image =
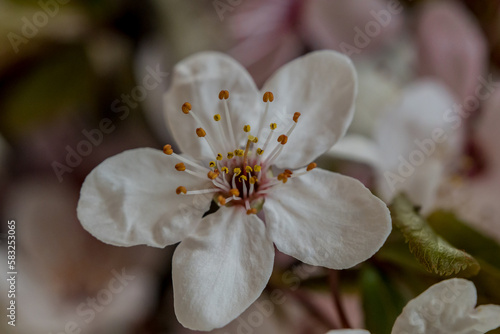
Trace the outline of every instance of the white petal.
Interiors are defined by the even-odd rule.
[[[276,186],[268,196],[264,205],[267,226],[274,242],[279,250],[306,263],[334,269],[343,269],[351,267],[371,257],[384,243],[391,230],[391,221],[389,211],[384,203],[376,197],[358,181],[352,178],[322,170],[318,168],[300,177],[291,179],[284,185]]]
[[[454,278],[440,282],[432,286],[407,304],[404,308],[402,314],[397,318],[392,331],[393,334],[413,333],[438,334],[448,333],[452,334],[474,334],[481,330],[488,331],[499,326],[500,313],[498,308],[489,306],[485,309],[482,308],[474,309],[477,296],[475,287],[473,283],[467,280]]]
[[[282,153],[275,164],[281,167],[296,168],[306,165],[325,152],[344,135],[352,119],[354,111],[353,103],[357,92],[356,75],[355,70],[349,58],[339,53],[332,51],[316,51],[299,58],[285,65],[274,74],[264,85],[262,91],[272,91],[275,98],[271,105],[268,119],[265,124],[275,121],[280,127],[274,132],[278,135],[286,132],[293,123],[292,116],[296,111],[302,114],[296,128],[289,138]]]
[[[454,110],[455,100],[445,87],[433,81],[421,81],[411,85],[403,92],[401,100],[392,105],[388,113],[381,119],[375,136],[380,148],[380,173],[382,177],[381,181],[390,186],[383,195],[386,200],[390,201],[394,195],[402,191],[409,191],[408,195],[419,205],[423,205],[427,198],[420,195],[430,195],[425,189],[436,189],[436,182],[441,182],[434,177],[428,177],[425,170],[432,170],[442,174],[441,170],[461,152],[461,145],[464,127],[460,128],[461,118]],[[394,182],[387,181],[389,172],[393,174]],[[411,185],[420,184],[415,193]]]
[[[164,98],[166,118],[169,127],[181,151],[195,157],[214,158],[209,147],[204,139],[197,137],[195,130],[199,126],[190,115],[185,114],[180,110],[183,104],[188,101],[192,106],[192,111],[197,114],[203,123],[203,127],[208,135],[214,142],[217,150],[222,151],[216,153],[228,153],[223,151],[221,132],[218,125],[223,125],[227,135],[228,133],[226,119],[222,101],[218,98],[220,90],[228,90],[230,95],[228,100],[231,119],[234,133],[240,144],[245,136],[243,129],[244,124],[256,125],[261,111],[257,109],[257,103],[261,98],[253,80],[244,68],[229,56],[214,52],[202,52],[189,57],[179,63],[175,66],[171,86]],[[215,114],[220,114],[222,118],[221,122],[216,122],[212,119]],[[231,147],[231,151],[237,148]]]
[[[147,148],[126,151],[107,159],[93,170],[87,177],[82,187],[77,212],[83,227],[101,241],[118,246],[130,246],[144,244],[157,247],[161,247],[178,242],[193,230],[209,207],[212,198],[211,194],[194,196],[186,195],[177,195],[175,191],[177,187],[182,185],[188,189],[206,189],[210,186],[201,179],[182,172],[176,171],[174,167],[179,161],[173,157],[165,155],[161,151]]]
[[[325,154],[326,157],[345,159],[366,164],[377,169],[380,165],[380,159],[379,148],[376,143],[372,140],[360,135],[351,135],[349,134],[344,137]]]
[[[370,332],[366,330],[356,329],[344,329],[340,330],[332,330],[326,333],[327,334],[370,334]]]
[[[255,215],[247,215],[245,210],[240,206],[231,208],[221,208],[216,213],[206,216],[199,225],[196,232],[184,240],[176,249],[173,260],[173,279],[175,312],[180,323],[191,329],[206,331],[224,326],[237,317],[257,299],[267,284],[273,268],[274,250],[272,242],[266,234],[264,223]]]

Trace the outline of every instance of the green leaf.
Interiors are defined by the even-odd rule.
[[[394,323],[397,317],[398,317],[407,301],[398,290],[396,285],[387,277],[370,265],[365,264],[361,272],[360,281],[363,299],[363,308],[365,319],[365,327],[373,334],[390,334]]]
[[[389,206],[393,222],[398,229],[400,229],[409,245],[409,249],[414,255],[420,264],[424,266],[429,272],[433,272],[441,276],[448,276],[453,275],[463,277],[468,277],[476,275],[480,269],[479,263],[469,254],[464,251],[455,248],[433,231],[424,218],[418,214],[410,201],[403,195],[399,195],[394,199],[393,203]]]

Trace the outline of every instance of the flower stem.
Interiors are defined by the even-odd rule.
[[[333,303],[338,312],[341,323],[342,328],[352,328],[346,315],[345,310],[342,304],[340,296],[339,277],[338,271],[334,270],[329,270],[329,280],[332,296]]]

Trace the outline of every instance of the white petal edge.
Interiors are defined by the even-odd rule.
[[[207,182],[186,173],[176,171],[174,165],[180,161],[171,156],[164,155],[162,151],[149,148],[142,148],[123,152],[104,161],[89,174],[82,186],[77,211],[78,217],[83,227],[98,239],[106,243],[119,246],[130,246],[143,244],[156,247],[164,247],[178,242],[191,232],[201,220],[202,214],[208,210],[212,198],[211,194],[206,195],[177,195],[175,191],[177,187],[182,185],[189,190],[206,189],[211,186]]]
[[[220,90],[229,90],[229,96],[228,102],[233,132],[239,144],[246,138],[243,126],[247,124],[256,125],[264,106],[257,103],[260,99],[258,90],[253,80],[245,69],[232,58],[224,54],[215,52],[200,52],[189,57],[180,62],[174,67],[171,86],[164,96],[164,111],[168,126],[180,150],[193,156],[202,158],[213,159],[213,153],[204,139],[197,136],[195,131],[200,125],[189,115],[184,114],[181,110],[183,104],[188,101],[192,106],[192,111],[199,117],[202,122],[208,138],[214,142],[215,149],[224,155],[224,138],[218,126],[222,125],[228,138],[229,134],[223,102],[218,98]],[[214,114],[221,114],[222,120],[216,123],[213,118]],[[234,151],[237,147],[230,146],[230,150]]]
[[[316,51],[296,59],[280,68],[264,85],[262,92],[269,91],[273,92],[275,99],[271,104],[268,119],[264,121],[264,125],[274,121],[280,126],[274,131],[276,136],[286,132],[293,123],[292,118],[296,111],[302,114],[282,153],[275,163],[278,167],[298,168],[309,163],[332,147],[345,133],[352,120],[354,112],[354,102],[357,92],[357,81],[355,68],[349,58],[335,51]],[[269,130],[265,126],[266,134]]]
[[[391,220],[388,208],[381,200],[376,197],[360,182],[352,178],[317,168],[302,176],[290,179],[286,184],[276,186],[266,198],[263,210],[270,235],[279,250],[308,264],[335,269],[344,269],[349,268],[369,258],[378,251],[385,241],[391,230]]]
[[[274,247],[266,232],[264,224],[256,215],[247,215],[243,207],[237,206],[230,208],[223,207],[216,212],[203,218],[195,233],[186,238],[176,249],[173,259],[173,280],[175,312],[180,323],[189,329],[206,331],[222,327],[237,317],[260,296],[268,281],[272,272],[274,257]]]
[[[486,331],[493,329],[499,326],[500,313],[497,313],[495,320],[492,313],[499,310],[492,305],[488,305],[486,311],[481,316],[481,311],[484,306],[474,309],[476,303],[477,297],[476,289],[473,283],[467,280],[458,278],[453,278],[437,283],[409,302],[404,308],[402,313],[396,320],[391,333],[396,334],[414,333],[437,334],[445,333],[468,334],[476,333],[480,329]]]

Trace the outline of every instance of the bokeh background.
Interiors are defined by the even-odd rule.
[[[52,0],[30,1],[0,0],[0,224],[1,258],[0,333],[131,333],[190,333],[179,325],[173,312],[170,261],[174,246],[156,250],[148,247],[119,248],[103,244],[83,230],[75,214],[81,184],[91,170],[108,157],[133,147],[161,148],[172,141],[163,118],[162,96],[168,87],[173,65],[184,57],[204,49],[228,53],[245,66],[260,86],[279,66],[312,50],[331,49],[350,54],[360,77],[356,116],[348,133],[361,140],[376,140],[378,132],[396,128],[407,135],[427,119],[432,101],[418,94],[420,88],[434,92],[444,90],[451,100],[466,103],[482,79],[495,82],[500,64],[500,1],[446,0],[224,0],[206,1],[184,0]],[[323,333],[339,324],[339,318],[326,287],[333,283],[339,285],[349,320],[354,327],[370,327],[373,333],[386,333],[404,304],[438,278],[429,274],[401,270],[390,249],[361,267],[331,275],[322,269],[306,266],[278,253],[274,275],[260,302],[219,333]],[[484,234],[500,241],[500,179],[498,172],[500,96],[492,85],[492,96],[471,107],[460,127],[460,140],[453,146],[454,156],[446,163],[449,178],[456,181],[441,189],[431,205],[447,207]],[[7,220],[16,220],[17,242],[17,327],[7,326],[4,314],[7,303],[6,266]],[[324,167],[359,178],[376,192],[376,173],[367,158],[351,156],[349,150],[321,159]],[[480,302],[500,303],[500,292],[489,290],[500,276],[491,276],[478,283]],[[403,99],[423,116],[399,124],[393,106]],[[283,303],[275,303],[270,311],[262,309],[274,290],[283,291]],[[122,276],[121,287],[110,293],[109,283]],[[411,289],[393,278],[415,279]],[[390,155],[391,145],[381,146],[379,156]],[[152,84],[145,88],[144,81],[147,76]],[[431,80],[434,86],[418,86]],[[254,311],[264,316],[251,318]],[[289,280],[279,279],[288,273]],[[377,313],[366,312],[368,306]]]

